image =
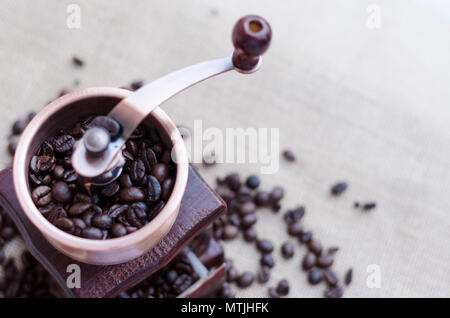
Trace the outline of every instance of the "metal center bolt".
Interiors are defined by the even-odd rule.
[[[103,128],[99,127],[94,127],[87,130],[84,135],[83,138],[84,145],[89,154],[96,156],[99,156],[104,153],[107,149],[109,145],[110,141],[110,136],[108,131]]]

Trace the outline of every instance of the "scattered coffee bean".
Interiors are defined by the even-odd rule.
[[[332,186],[330,191],[332,195],[336,196],[340,195],[346,191],[348,187],[348,184],[345,182],[339,182]]]
[[[241,223],[244,228],[248,228],[252,226],[257,222],[257,218],[255,213],[251,213],[253,214],[248,214],[242,217],[242,221]]]
[[[304,232],[302,233],[301,233],[299,237],[299,241],[304,244],[307,243],[309,243],[312,238],[312,232]]]
[[[284,242],[281,248],[281,253],[283,257],[283,258],[288,259],[292,258],[294,254],[294,246],[289,242]]]
[[[275,264],[275,262],[272,256],[272,254],[268,253],[261,255],[260,263],[261,265],[266,266],[270,268],[272,268]]]
[[[325,254],[327,255],[322,255],[317,258],[317,262],[316,263],[318,267],[323,268],[327,268],[331,266],[333,264],[334,260],[333,256],[329,254]]]
[[[317,259],[315,254],[310,252],[308,252],[304,257],[302,263],[302,268],[306,271],[307,271],[314,267],[316,263]]]
[[[223,234],[223,239],[226,240],[231,240],[237,237],[239,231],[237,227],[232,225],[227,225],[224,227]]]
[[[334,288],[330,288],[325,291],[324,296],[327,298],[341,298],[343,295],[343,291],[341,287],[332,287]]]
[[[246,288],[250,286],[254,281],[254,274],[253,274],[250,272],[245,272],[241,274],[238,279],[237,282],[238,287],[242,288]]]
[[[73,56],[72,59],[73,64],[78,67],[82,67],[84,65],[84,61],[80,58],[76,56]]]
[[[144,82],[141,80],[136,80],[138,81],[133,81],[130,85],[130,86],[132,90],[136,90],[140,88],[144,85]]]
[[[280,201],[284,196],[284,189],[280,187],[275,187],[270,194],[270,200],[272,203],[276,203]]]
[[[13,125],[11,130],[13,135],[20,135],[25,129],[27,125],[27,123],[23,120],[16,120]]]
[[[229,282],[233,282],[237,280],[239,276],[239,275],[236,269],[232,266],[231,266],[227,269],[226,274],[226,281]]]
[[[296,157],[294,153],[290,150],[285,150],[284,152],[283,150],[283,155],[286,160],[290,162],[294,162],[296,159]]]
[[[254,175],[252,175],[247,178],[246,183],[247,187],[253,190],[258,188],[260,184],[260,181],[258,177]]]
[[[339,249],[339,247],[335,246],[328,248],[328,253],[331,254],[335,254]]]
[[[335,272],[331,269],[327,269],[323,271],[324,277],[324,278],[326,282],[329,286],[333,286],[337,285],[338,281],[338,278]]]
[[[359,202],[354,202],[354,206],[353,204],[354,208],[359,208],[360,204]]]
[[[345,280],[344,278],[345,283],[347,286],[351,284],[352,281],[353,271],[350,267],[349,271],[348,269],[345,275]]]
[[[10,141],[8,145],[8,153],[12,156],[14,156],[15,153],[17,148],[17,142],[13,141]]]
[[[299,222],[295,222],[288,225],[288,234],[292,236],[297,237],[302,233],[302,227],[300,223]]]
[[[272,252],[274,248],[273,244],[268,240],[264,239],[257,241],[257,248],[260,252],[265,254],[269,253],[273,253]]]
[[[203,156],[203,164],[206,166],[211,166],[216,164],[216,156],[214,152],[213,153],[207,154]]]
[[[277,288],[276,290],[278,294],[282,296],[286,296],[289,292],[289,288],[290,289],[288,281],[285,278],[278,283]]]
[[[316,254],[316,255],[320,255],[322,252],[322,248],[323,250],[322,244],[317,240],[313,238],[309,241],[308,246],[309,250]]]
[[[261,266],[258,272],[257,278],[259,283],[264,284],[268,282],[270,278],[270,268],[267,266]]]
[[[250,242],[254,242],[257,238],[257,234],[254,228],[249,228],[245,230],[243,234],[245,241]]]
[[[257,206],[264,207],[269,205],[271,198],[270,200],[270,195],[268,192],[262,191],[258,191],[255,196],[254,201]]]
[[[298,207],[292,210],[290,210],[284,214],[284,219],[287,224],[293,223],[298,221],[304,216],[305,212],[305,208],[302,206],[298,206]]]
[[[247,201],[249,202],[246,202],[240,206],[240,214],[242,215],[253,214],[256,210],[256,205],[251,201]]]
[[[319,283],[323,280],[323,274],[321,270],[314,268],[308,272],[308,280],[311,285],[315,285]]]
[[[228,186],[232,191],[236,191],[240,188],[241,184],[241,180],[239,175],[235,173],[232,173],[225,178],[225,181]]]
[[[376,208],[376,203],[374,202],[368,202],[370,203],[365,203],[362,207],[363,210],[365,211],[369,211],[375,208]]]

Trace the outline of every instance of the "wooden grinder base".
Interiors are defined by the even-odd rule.
[[[0,203],[16,224],[33,256],[48,270],[69,297],[81,297],[85,298],[102,297],[113,297],[147,277],[170,262],[191,240],[216,218],[226,210],[226,204],[205,182],[192,167],[190,167],[187,187],[181,205],[178,217],[170,231],[159,244],[145,254],[136,259],[122,264],[103,266],[85,264],[74,260],[57,251],[43,236],[26,217],[17,200],[13,187],[12,169],[9,168],[0,172]],[[71,273],[67,273],[68,264],[79,264],[81,271],[81,288],[75,288],[71,289],[67,287],[66,280]]]

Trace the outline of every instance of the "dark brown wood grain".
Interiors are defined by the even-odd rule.
[[[18,202],[13,188],[12,169],[10,168],[0,172],[0,203],[13,219],[22,235],[30,251],[54,277],[69,297],[113,297],[145,278],[167,264],[172,258],[178,254],[183,247],[217,217],[226,210],[226,206],[222,199],[207,185],[194,169],[190,167],[188,182],[178,217],[168,235],[156,246],[151,250],[137,259],[118,265],[103,266],[91,265],[78,262],[62,254],[52,247],[37,229],[32,225],[23,212]],[[66,284],[66,278],[71,274],[66,271],[68,264],[78,264],[81,269],[81,289],[69,289]]]

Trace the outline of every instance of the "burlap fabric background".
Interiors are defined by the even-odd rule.
[[[288,188],[283,206],[291,207],[299,203],[307,205],[307,215],[303,223],[326,245],[341,246],[336,259],[336,269],[341,276],[349,266],[354,268],[354,282],[346,291],[346,296],[376,297],[383,296],[450,296],[450,171],[449,88],[450,74],[448,33],[450,26],[444,12],[436,13],[405,0],[376,1],[382,12],[382,27],[373,31],[366,26],[368,0],[293,1],[118,1],[2,0],[0,14],[0,106],[2,121],[0,128],[0,148],[5,150],[11,122],[31,110],[40,109],[63,88],[72,89],[75,79],[80,81],[79,87],[124,85],[135,79],[152,80],[170,71],[210,58],[221,57],[231,51],[230,31],[237,18],[248,13],[262,14],[273,26],[273,43],[259,72],[251,76],[230,73],[191,89],[169,101],[163,107],[177,123],[192,127],[195,119],[203,119],[203,127],[280,127],[280,148],[289,147],[297,153],[298,161],[290,165],[282,160],[278,174],[262,176],[263,186],[268,189],[279,184]],[[323,287],[309,287],[299,265],[305,247],[299,247],[293,260],[282,262],[278,248],[275,254],[278,263],[272,272],[271,287],[281,278],[291,278],[291,297],[314,297],[323,294]],[[241,271],[258,269],[258,255],[251,246],[238,240],[226,245],[226,251]],[[260,235],[280,243],[288,239],[281,216],[262,210],[256,227]],[[220,165],[201,172],[211,184],[215,177],[236,170],[245,174],[258,171],[258,165]],[[81,29],[66,28],[66,5],[77,2],[81,7]],[[368,264],[379,264],[381,271],[381,289],[370,289],[366,284]],[[349,190],[341,199],[331,198],[328,193],[331,183],[341,179],[349,181]],[[378,209],[365,214],[351,208],[355,200],[376,200]],[[250,289],[238,291],[238,296],[262,297],[267,291],[255,283]],[[83,58],[87,65],[79,70],[69,60],[74,54]],[[8,155],[1,155],[2,167],[9,165]]]

